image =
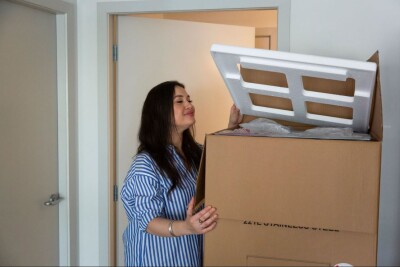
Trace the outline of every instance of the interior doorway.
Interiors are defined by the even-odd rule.
[[[250,27],[255,28],[255,48],[277,50],[277,15],[278,13],[276,9],[268,9],[266,10],[245,10],[223,11],[193,12],[181,12],[161,13],[133,14],[131,16],[159,19],[176,20],[206,23],[210,23],[226,25],[232,25]]]
[[[207,39],[222,42],[229,39],[228,44],[266,49],[277,50],[278,38],[278,11],[274,9],[267,9],[263,10],[242,10],[152,13],[135,14],[120,16],[114,16],[110,21],[110,47],[118,47],[118,59],[113,61],[110,82],[111,90],[109,103],[111,112],[110,121],[111,128],[110,135],[110,185],[114,185],[113,191],[115,196],[110,205],[110,264],[123,266],[123,252],[122,235],[127,223],[126,217],[121,202],[117,200],[121,186],[137,146],[136,136],[140,117],[141,106],[150,84],[139,91],[135,90],[141,87],[133,81],[127,82],[124,77],[134,76],[134,72],[140,70],[134,68],[133,57],[137,66],[141,54],[145,54],[149,62],[161,64],[158,60],[168,49],[161,49],[157,52],[151,42],[161,42],[160,39],[149,38],[147,42],[143,41],[144,37],[159,36],[157,32],[161,24],[165,31],[174,31],[174,35],[181,31],[186,31],[186,36],[191,32],[190,27],[194,27],[199,34],[191,37],[199,40]],[[189,79],[188,90],[196,98],[196,110],[210,108],[210,101],[205,101],[204,88],[207,84],[201,82],[201,79],[208,80],[210,76],[216,77],[212,84],[220,88],[208,93],[217,93],[218,97],[223,100],[223,104],[219,103],[226,111],[216,111],[217,116],[206,115],[202,118],[198,118],[196,123],[197,141],[202,142],[205,133],[223,128],[227,122],[229,107],[233,103],[216,69],[211,69],[207,77]],[[118,43],[121,39],[126,42],[121,35],[127,35],[126,29],[121,33],[121,17],[132,17],[135,23],[155,24],[146,28],[146,32],[132,31],[131,34],[136,36],[130,42],[141,43],[142,47],[126,48],[127,44]],[[153,76],[158,74],[160,80],[173,76],[172,72],[166,73],[162,70],[167,66],[159,66],[158,72],[153,70],[149,78],[151,84],[156,84],[157,78]],[[203,60],[208,55],[204,54],[200,57],[192,56],[193,61],[191,65],[201,65]],[[129,59],[125,58],[127,50],[139,52]],[[216,31],[214,36],[201,36],[202,34]],[[140,66],[142,75],[147,72],[144,64]],[[196,48],[192,53],[198,55],[203,48]],[[182,77],[187,78],[188,74],[183,69]],[[205,65],[202,70],[196,70],[200,72],[210,68]],[[218,35],[224,36],[225,40],[217,38]],[[214,117],[214,123],[206,119]],[[137,29],[143,29],[144,25],[140,24]],[[127,118],[130,122],[121,122]],[[126,99],[133,99],[131,103]],[[132,66],[128,65],[131,59]],[[130,90],[128,84],[132,85]]]

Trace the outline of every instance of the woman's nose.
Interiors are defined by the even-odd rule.
[[[193,107],[193,103],[192,105],[191,101],[185,101],[185,106],[186,108]]]

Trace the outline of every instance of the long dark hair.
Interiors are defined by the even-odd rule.
[[[176,187],[181,185],[182,178],[176,169],[170,149],[168,149],[168,145],[172,143],[171,129],[175,128],[173,117],[174,117],[173,100],[175,89],[177,86],[185,88],[183,84],[177,81],[166,81],[152,88],[149,92],[145,100],[142,111],[141,123],[138,135],[139,145],[137,153],[147,151],[157,164],[161,172],[171,180],[172,186],[169,191],[170,192]],[[182,143],[182,151],[186,160],[186,165],[192,168],[198,169],[201,156],[201,149],[194,139],[194,126],[188,129],[183,132]]]

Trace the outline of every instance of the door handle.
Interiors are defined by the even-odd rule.
[[[44,205],[47,206],[53,206],[58,204],[62,199],[59,194],[60,193],[55,193],[51,195],[48,201],[44,202]]]

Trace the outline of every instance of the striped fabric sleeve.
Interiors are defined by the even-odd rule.
[[[127,213],[129,220],[137,220],[138,225],[140,230],[145,231],[149,222],[157,217],[163,217],[164,200],[163,199],[163,191],[160,182],[160,177],[155,172],[152,160],[147,156],[142,154],[136,157],[129,171],[124,184],[121,190],[121,198]]]
[[[125,209],[126,213],[127,216],[130,221],[134,220],[134,205],[133,188],[132,179],[126,179],[121,189],[120,195],[122,203]]]
[[[149,222],[157,217],[164,217],[163,211],[164,203],[162,193],[159,182],[153,177],[140,175],[136,177],[136,182],[134,192],[136,213],[137,215],[136,219],[138,220],[139,229],[145,231]]]

